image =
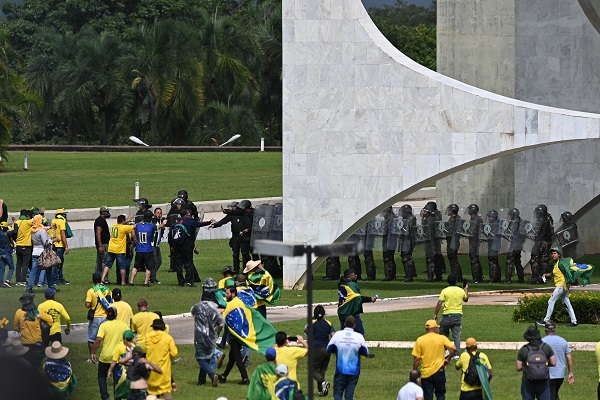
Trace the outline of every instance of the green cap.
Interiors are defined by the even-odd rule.
[[[123,334],[123,338],[127,340],[128,341],[130,341],[134,339],[135,335],[131,330],[126,330]]]
[[[561,251],[560,247],[554,247],[549,251],[552,252],[556,252],[561,255],[562,255],[562,249]]]

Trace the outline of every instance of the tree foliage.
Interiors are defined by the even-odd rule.
[[[395,5],[385,5],[381,7],[375,7],[369,8],[368,12],[373,19],[383,20],[392,25],[412,27],[416,27],[420,25],[431,26],[436,25],[437,18],[436,13],[436,1],[433,1],[431,7],[424,7],[409,3],[405,0],[396,0]]]

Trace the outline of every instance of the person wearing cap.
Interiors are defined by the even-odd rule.
[[[277,400],[286,400],[294,398],[296,393],[299,389],[298,386],[298,382],[290,378],[288,373],[288,369],[287,365],[283,364],[279,364],[276,368],[276,374],[277,380],[275,383],[275,395]]]
[[[434,319],[438,321],[438,314],[443,305],[442,318],[440,324],[439,333],[447,337],[451,330],[456,350],[460,349],[460,338],[462,325],[463,305],[463,301],[467,302],[469,297],[468,292],[468,283],[462,288],[456,286],[457,282],[456,276],[452,273],[447,276],[448,286],[441,291],[435,310]],[[458,355],[453,358],[458,361]]]
[[[112,379],[115,383],[115,399],[128,399],[129,393],[130,383],[126,375],[126,369],[132,362],[132,355],[135,344],[135,334],[130,330],[126,330],[123,334],[123,338],[122,343],[117,346],[113,355],[107,375],[108,379]]]
[[[12,288],[10,281],[14,272],[15,268],[14,262],[12,254],[15,240],[16,240],[17,232],[16,230],[9,230],[8,222],[2,221],[0,224],[0,281],[2,281],[2,287],[7,288]],[[8,267],[8,272],[5,279],[5,271],[7,265]]]
[[[241,233],[243,229],[242,215],[241,211],[237,206],[238,202],[234,201],[229,204],[228,208],[223,210],[225,217],[218,221],[210,224],[208,228],[211,229],[220,227],[231,222],[231,237],[229,241],[229,245],[232,251],[232,258],[233,272],[237,275],[240,270],[240,257]]]
[[[425,400],[432,400],[435,392],[436,399],[445,398],[446,388],[446,384],[445,367],[456,352],[457,348],[446,336],[438,334],[438,326],[436,321],[432,319],[427,321],[425,325],[426,334],[419,337],[416,341],[413,348],[412,354],[414,358],[413,363],[413,369],[416,370],[421,366],[421,379]],[[448,350],[448,355],[446,356],[446,350]]]
[[[551,400],[559,400],[559,391],[561,386],[564,381],[565,376],[568,370],[567,379],[569,384],[574,384],[573,366],[573,362],[570,348],[568,342],[563,338],[556,334],[557,326],[553,321],[547,321],[544,327],[546,336],[542,337],[542,341],[550,346],[554,352],[556,360],[556,365],[549,368],[549,378],[550,396]]]
[[[122,292],[120,288],[116,288],[112,290],[112,297],[113,301],[112,306],[117,309],[117,318],[123,322],[129,327],[131,327],[133,315],[133,311],[131,306],[126,302],[122,300]]]
[[[64,319],[66,326],[65,331],[65,335],[70,335],[70,328],[71,320],[69,315],[63,305],[55,300],[56,289],[52,288],[47,288],[44,293],[46,300],[37,306],[39,310],[51,316],[53,320],[50,331],[49,343],[57,341],[56,342],[62,343],[61,328],[61,318]]]
[[[79,381],[75,374],[73,373],[70,362],[66,358],[70,348],[64,347],[59,341],[53,341],[49,346],[45,348],[45,354],[47,359],[42,368],[43,374],[52,386],[53,392],[61,398],[66,398],[73,390],[77,385]]]
[[[40,321],[41,320],[50,326],[54,323],[51,316],[42,311],[39,311],[34,302],[34,295],[29,293],[24,293],[19,299],[22,307],[16,311],[13,321],[13,329],[21,334],[21,340],[24,346],[30,349],[27,358],[33,366],[42,360],[39,359],[40,353],[43,348],[39,345],[43,343],[42,331]]]
[[[94,222],[93,229],[94,229],[94,233],[96,252],[96,263],[95,272],[102,272],[108,251],[108,247],[110,239],[110,230],[107,221],[110,216],[110,209],[107,205],[102,205],[99,210],[99,215]]]
[[[477,341],[471,337],[466,340],[466,351],[462,353],[454,368],[458,370],[462,370],[461,389],[459,400],[484,400],[484,390],[489,394],[489,382],[492,378],[492,367],[488,357],[485,353],[477,351]],[[471,357],[479,358],[479,363],[487,368],[487,374],[482,375],[481,371],[478,368],[478,374],[482,385],[471,385],[466,382],[464,378],[470,363]]]
[[[521,383],[521,393],[523,399],[532,399],[536,398],[542,400],[550,400],[550,395],[549,380],[530,380],[526,378],[524,366],[526,366],[528,361],[528,355],[531,350],[541,350],[545,356],[549,367],[556,367],[556,357],[551,346],[545,344],[541,339],[541,334],[536,326],[529,326],[522,337],[527,341],[526,345],[522,346],[517,355],[516,366],[516,371],[523,371],[523,375]]]
[[[399,391],[397,396],[397,400],[424,400],[423,390],[420,384],[421,382],[421,373],[417,370],[411,370],[409,374],[409,382],[402,387]]]
[[[26,281],[27,273],[31,259],[32,253],[31,228],[33,225],[32,215],[30,210],[22,209],[18,220],[14,222],[14,228],[16,232],[15,246],[16,258],[16,286],[26,286]]]
[[[264,269],[261,260],[251,260],[246,263],[246,266],[243,272],[246,276],[248,286],[253,289],[257,299],[257,311],[259,311],[263,317],[267,318],[266,304],[275,305],[280,297],[280,289],[269,272]]]
[[[543,274],[546,277],[553,277],[555,287],[553,293],[548,301],[548,305],[546,315],[543,320],[536,321],[538,325],[544,326],[551,318],[554,310],[555,305],[558,300],[562,300],[567,309],[571,322],[566,326],[571,327],[575,327],[578,325],[575,313],[569,299],[569,288],[565,273],[567,273],[565,266],[561,263],[562,255],[562,250],[558,247],[551,248],[551,256],[554,261],[554,266],[552,272]]]
[[[255,369],[251,377],[247,395],[247,400],[272,400],[275,396],[275,383],[278,378],[276,372],[276,352],[274,348],[271,347],[266,349],[265,356],[265,363],[258,365]]]
[[[33,219],[33,224],[31,228],[32,248],[31,268],[26,291],[32,292],[35,282],[39,278],[40,283],[46,280],[49,288],[54,288],[54,280],[53,271],[54,267],[47,271],[43,270],[43,275],[38,268],[40,256],[46,247],[51,246],[56,239],[51,239],[47,232],[43,224],[41,215],[36,215]]]
[[[101,398],[103,400],[108,400],[110,397],[108,392],[107,383],[108,372],[110,368],[111,362],[116,351],[122,341],[124,332],[128,330],[127,325],[121,321],[117,319],[117,310],[113,307],[109,307],[106,311],[106,320],[100,326],[98,330],[97,336],[90,352],[90,359],[94,362],[98,361],[98,371],[97,375]],[[102,344],[102,349],[98,358],[95,353]],[[113,391],[116,382],[113,381]]]
[[[107,308],[104,306],[104,302],[112,303],[112,294],[109,288],[103,285],[100,272],[94,272],[92,275],[93,286],[86,292],[85,307],[88,308],[88,346],[90,353],[96,340],[97,334],[100,326],[106,319],[107,314],[106,312]],[[92,362],[94,361],[90,358],[85,362]],[[89,310],[93,310],[93,315],[89,315],[92,313]]]
[[[148,307],[148,303],[146,299],[140,299],[137,304],[138,311],[133,317],[131,323],[131,328],[133,332],[137,334],[137,344],[142,347],[145,347],[145,338],[148,333],[152,330],[151,326],[155,320],[160,318],[156,313],[149,311]]]
[[[218,385],[218,376],[213,370],[211,363],[215,350],[216,342],[224,326],[224,320],[217,307],[216,300],[213,293],[217,285],[212,278],[206,278],[203,284],[203,290],[201,300],[191,308],[191,314],[194,318],[194,335],[195,357],[200,367],[198,378],[198,385],[205,385],[207,374],[211,380],[214,387]]]
[[[125,215],[119,215],[117,218],[117,223],[111,227],[111,237],[109,242],[108,251],[104,265],[102,276],[102,281],[106,283],[108,272],[116,259],[117,268],[120,274],[121,284],[123,286],[127,285],[126,278],[126,271],[129,265],[126,257],[127,249],[127,239],[131,237],[134,242],[138,242],[134,234],[133,236],[134,225],[127,225],[128,219]]]
[[[165,330],[166,326],[163,320],[159,318],[153,321],[151,326],[153,330],[147,336],[145,341],[146,347],[147,360],[155,364],[162,370],[162,374],[151,372],[148,382],[148,393],[159,396],[164,399],[170,400],[172,396],[171,392],[173,391],[171,366],[172,362],[178,355],[178,350],[173,339]]]
[[[152,238],[154,237],[156,230],[156,225],[152,223],[153,215],[151,211],[145,211],[142,216],[143,220],[135,224],[133,234],[136,238],[136,245],[135,264],[130,279],[129,285],[133,287],[135,278],[138,271],[145,271],[145,277],[144,286],[149,288],[152,272],[156,276],[154,254],[152,248]]]
[[[360,333],[355,331],[355,327],[357,322],[354,316],[348,316],[344,323],[344,329],[336,332],[327,345],[327,352],[336,354],[336,370],[334,378],[334,399],[341,399],[345,391],[345,400],[352,400],[359,377],[360,373],[360,356],[369,357],[369,351],[364,336]]]
[[[49,236],[57,239],[54,243],[54,247],[57,254],[61,260],[61,264],[53,268],[54,280],[56,284],[66,285],[70,283],[70,281],[66,280],[63,273],[64,259],[65,255],[69,254],[69,250],[67,238],[72,236],[71,232],[66,219],[68,213],[64,207],[56,210],[54,219],[53,219],[51,224],[53,228],[51,231],[55,232]]]
[[[357,282],[358,277],[354,270],[347,268],[338,284],[338,306],[337,313],[341,324],[341,328],[344,329],[345,323],[348,316],[353,316],[356,322],[355,331],[363,335],[365,334],[363,323],[360,314],[363,313],[363,303],[374,303],[377,299],[377,297],[373,297],[361,296],[361,292],[360,287]]]

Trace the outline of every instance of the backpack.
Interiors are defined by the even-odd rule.
[[[549,380],[549,373],[548,360],[543,350],[545,344],[543,341],[538,348],[533,348],[529,345],[527,345],[528,351],[526,361],[524,366],[524,370],[525,376],[528,380],[532,381]]]
[[[170,234],[172,243],[177,245],[178,244],[183,244],[184,241],[186,236],[190,236],[186,228],[183,224],[179,223],[176,223],[171,229]]]
[[[470,358],[469,363],[466,370],[464,374],[464,378],[463,379],[466,384],[473,386],[481,386],[481,381],[477,369],[476,362],[479,358],[480,351],[474,355],[468,351]]]

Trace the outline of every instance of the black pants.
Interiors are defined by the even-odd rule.
[[[317,382],[317,388],[320,393],[322,388],[322,384],[326,379],[325,375],[328,367],[331,355],[325,348],[314,348],[310,350],[313,352],[313,377]]]
[[[240,254],[241,248],[239,234],[235,233],[229,241],[229,245],[232,251],[232,264],[234,271],[236,275],[240,272]]]
[[[98,362],[98,372],[97,376],[99,387],[101,398],[103,400],[109,400],[110,396],[108,392],[107,379],[108,371],[110,367],[110,363]],[[114,392],[114,385],[115,381],[113,379],[113,394]]]
[[[242,346],[232,335],[229,340],[230,348],[229,356],[227,365],[225,370],[222,375],[225,379],[229,375],[234,365],[236,365],[241,375],[242,380],[248,380],[248,375],[242,359],[241,350]]]
[[[434,374],[426,378],[422,378],[422,386],[424,394],[424,400],[433,400],[434,392],[437,400],[445,400],[446,386],[446,380],[445,371],[443,368]]]
[[[558,378],[554,379],[550,379],[549,381],[550,387],[550,399],[553,400],[560,400],[559,393],[558,395],[561,386],[564,380],[564,378]]]
[[[16,282],[27,282],[27,273],[30,265],[32,254],[32,246],[16,246]]]
[[[483,400],[483,393],[482,389],[476,389],[478,390],[465,391],[461,391],[460,394],[459,400]]]

